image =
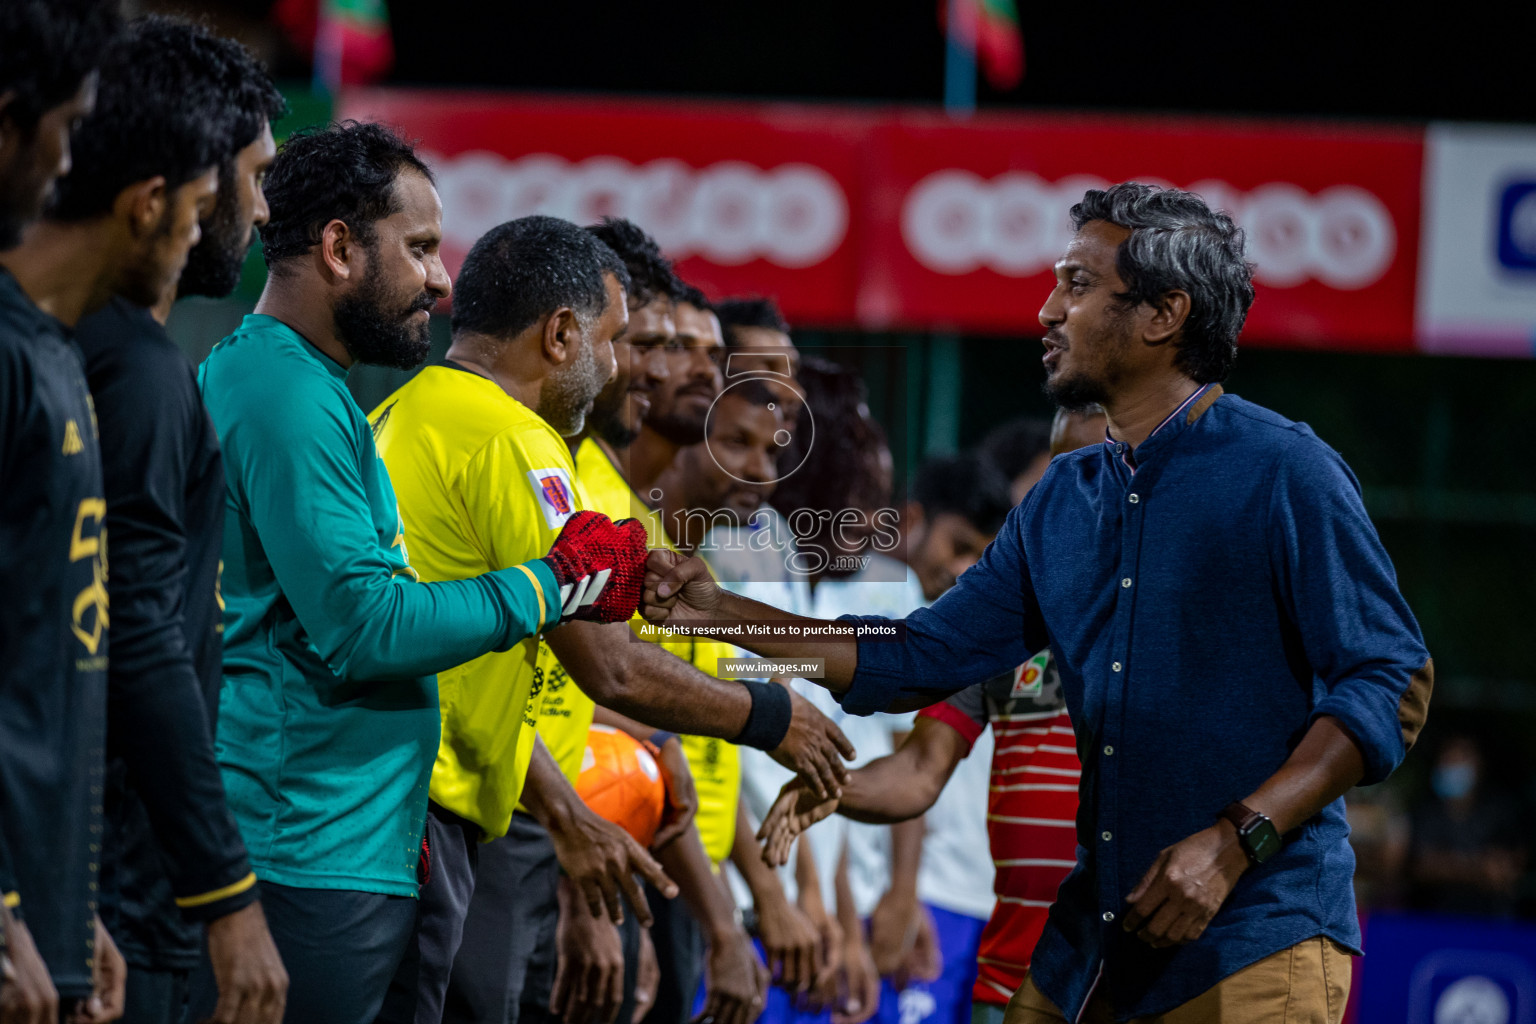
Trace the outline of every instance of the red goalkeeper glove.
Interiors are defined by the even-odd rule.
[[[641,596],[649,539],[644,525],[632,517],[613,522],[601,513],[580,510],[570,517],[545,558],[555,577],[560,590],[560,621],[579,619],[606,622],[626,621],[635,614]]]

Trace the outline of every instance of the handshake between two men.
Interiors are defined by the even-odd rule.
[[[592,659],[601,652],[620,654],[609,633],[598,639],[602,631],[633,617],[639,611],[652,621],[681,629],[709,621],[718,613],[747,612],[748,617],[785,618],[788,614],[753,601],[727,611],[722,602],[731,596],[720,589],[701,560],[662,549],[647,550],[646,528],[634,518],[612,521],[598,512],[582,511],[569,518],[546,558],[561,589],[560,629],[551,634],[551,645],[580,682],[593,681],[597,703],[657,727],[683,732],[703,732],[688,721],[703,709],[688,708],[689,687],[665,695],[649,683],[672,674],[652,671],[654,656],[669,657],[651,644],[625,644],[625,657],[609,658],[605,671],[598,673]],[[709,716],[726,715],[740,723],[732,742],[765,750],[780,764],[797,773],[822,800],[835,798],[848,778],[846,762],[856,752],[839,728],[809,702],[781,683],[753,683],[712,693],[732,706],[710,710]],[[846,676],[851,676],[854,653],[848,644]]]

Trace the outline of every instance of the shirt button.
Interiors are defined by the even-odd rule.
[[[1112,663],[1112,671],[1119,673],[1122,669],[1122,663],[1118,661]]]
[[[1112,745],[1106,745],[1103,750],[1104,754],[1107,756],[1112,756],[1114,752],[1114,749]]]
[[[1128,588],[1132,586],[1132,582],[1131,578],[1127,577],[1121,580],[1121,584],[1122,588]]]
[[[1100,834],[1102,839],[1107,842],[1112,840],[1112,833],[1109,831],[1105,831]]]
[[[1129,503],[1134,504],[1139,503],[1139,495],[1135,493],[1131,493],[1128,497]]]
[[[1103,912],[1102,919],[1107,923],[1111,923],[1114,921],[1115,917],[1114,913],[1109,911]]]

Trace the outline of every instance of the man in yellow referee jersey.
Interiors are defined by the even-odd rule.
[[[606,246],[566,221],[531,216],[494,228],[475,244],[461,270],[453,315],[454,339],[446,364],[427,368],[377,408],[371,419],[408,528],[419,539],[413,561],[425,580],[473,576],[529,550],[541,550],[584,502],[562,435],[579,433],[594,398],[615,371],[611,343],[627,323],[623,265]],[[380,1020],[438,1022],[475,875],[476,841],[505,834],[537,747],[524,723],[535,678],[537,645],[531,641],[440,675],[442,736],[430,790],[438,885],[424,886],[414,941],[396,976]],[[808,704],[787,707],[773,695],[719,682],[644,644],[631,644],[626,626],[560,628],[546,634],[552,648],[594,698],[655,725],[748,738],[831,787],[840,776],[840,754],[852,754],[838,731]],[[663,888],[672,886],[636,846],[626,856]],[[583,894],[594,915],[601,911],[604,896],[593,885]]]

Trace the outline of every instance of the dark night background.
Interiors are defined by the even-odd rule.
[[[1038,4],[1023,0],[1018,4],[1027,60],[1024,82],[1005,96],[980,85],[980,106],[1073,108],[1426,120],[1529,121],[1536,117],[1536,4],[1425,7],[1415,16],[1408,5],[1330,4],[1121,5]],[[391,0],[390,11],[398,55],[392,83],[413,84],[930,103],[943,96],[943,35],[933,0],[780,0],[774,3],[686,0],[657,4],[602,2],[493,4]]]

